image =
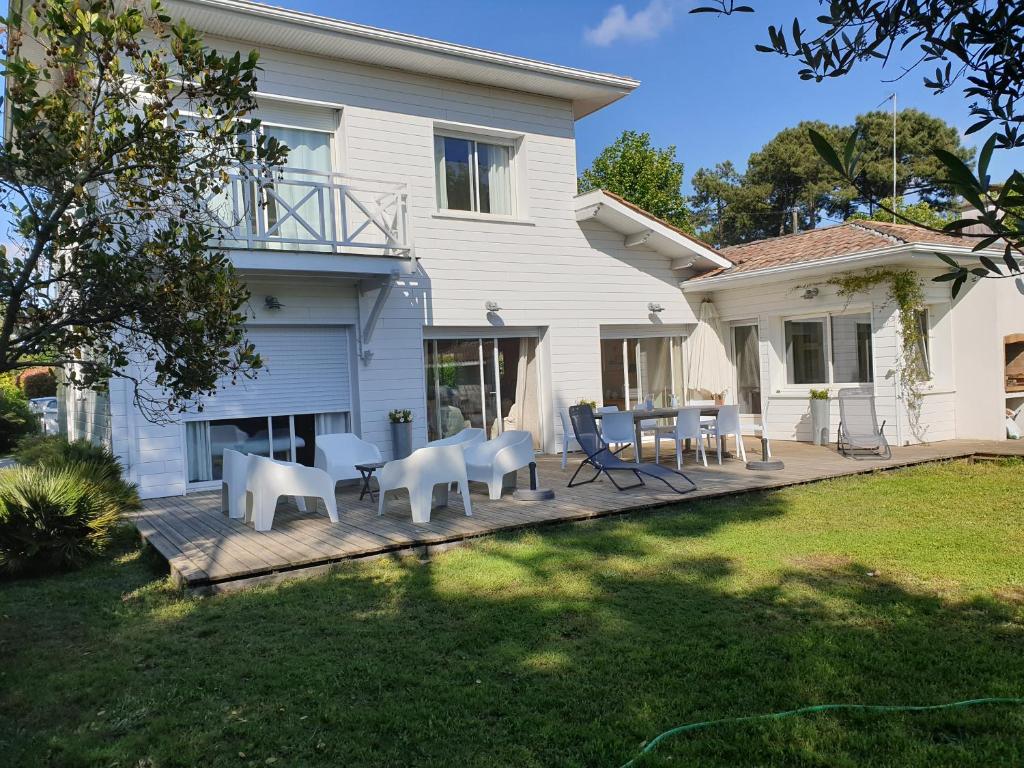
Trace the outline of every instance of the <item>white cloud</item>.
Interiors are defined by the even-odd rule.
[[[599,46],[607,46],[619,40],[636,41],[654,39],[672,24],[673,8],[667,0],[652,0],[647,6],[630,15],[623,4],[614,5],[610,8],[598,26],[585,29],[584,36],[587,42]]]

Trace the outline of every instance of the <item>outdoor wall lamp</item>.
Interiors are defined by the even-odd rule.
[[[816,287],[810,287],[804,290],[802,297],[806,300],[811,300],[815,298],[819,295],[819,289]]]
[[[265,296],[264,305],[267,310],[274,311],[278,311],[284,308],[284,306],[277,297],[270,295]]]
[[[501,311],[502,309],[497,301],[489,300],[485,302],[485,308],[487,312],[492,313],[496,313]]]
[[[658,303],[651,302],[647,306],[648,310],[652,313],[659,313],[664,311],[665,307]]]

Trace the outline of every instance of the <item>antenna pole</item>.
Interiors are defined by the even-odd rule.
[[[897,137],[897,95],[894,91],[892,95],[892,118],[893,140],[893,194],[892,198],[893,216],[893,223],[897,223],[897,219],[896,212],[898,208],[897,193],[897,149],[896,145]]]

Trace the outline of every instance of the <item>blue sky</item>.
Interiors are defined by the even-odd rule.
[[[657,146],[675,144],[686,169],[687,183],[694,170],[729,158],[742,169],[750,153],[758,149],[778,131],[807,118],[842,123],[877,106],[895,89],[900,107],[914,107],[936,114],[962,129],[971,124],[965,99],[959,91],[936,97],[922,86],[922,73],[914,72],[896,83],[883,82],[900,74],[894,66],[886,72],[871,63],[843,78],[818,84],[799,81],[796,62],[753,51],[753,44],[764,41],[768,24],[790,26],[794,14],[811,21],[819,12],[818,0],[751,0],[758,12],[725,18],[686,13],[695,0],[517,0],[510,2],[391,0],[384,2],[310,0],[276,0],[276,4],[357,22],[577,67],[633,76],[642,84],[631,96],[581,121],[577,126],[578,162],[581,169],[625,128],[648,131]],[[997,153],[990,172],[997,180],[1021,165],[1023,151]],[[983,143],[984,137],[967,141],[971,145]]]

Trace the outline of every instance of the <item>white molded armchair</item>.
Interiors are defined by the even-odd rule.
[[[458,445],[462,447],[464,451],[469,449],[473,445],[481,443],[485,441],[485,434],[483,428],[473,428],[467,427],[455,434],[448,437],[432,441],[428,443],[428,447],[433,447],[451,445]]]
[[[503,488],[515,488],[516,473],[518,470],[529,466],[535,462],[532,433],[526,431],[506,431],[495,439],[472,446],[466,450],[466,463],[468,480],[487,483],[490,500],[500,500]]]
[[[355,464],[366,464],[379,463],[383,460],[379,448],[351,433],[317,435],[315,442],[314,467],[326,472],[335,484],[343,480],[355,480],[360,478],[360,474],[355,468]]]
[[[463,448],[458,444],[422,447],[406,458],[388,462],[376,475],[379,487],[378,515],[384,514],[388,492],[403,488],[408,489],[413,523],[429,523],[434,499],[435,486],[443,486],[443,497],[438,506],[447,504],[448,490],[451,483],[457,483],[461,493],[466,516],[472,515],[465,458]]]
[[[264,532],[271,530],[278,499],[282,496],[294,496],[300,509],[305,511],[304,496],[323,499],[331,522],[339,522],[335,494],[335,481],[323,470],[298,464],[278,461],[260,456],[249,455],[249,489],[252,494],[252,505],[251,518],[256,531]]]
[[[224,449],[223,453],[222,478],[222,510],[227,511],[229,518],[242,519],[247,518],[251,510],[250,475],[250,455],[231,449]]]

